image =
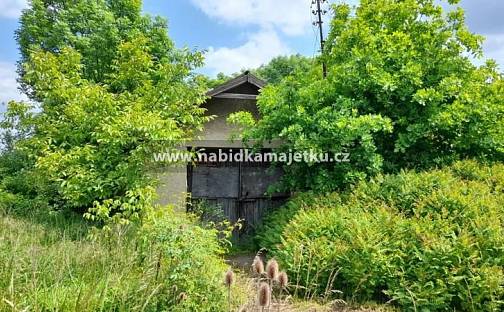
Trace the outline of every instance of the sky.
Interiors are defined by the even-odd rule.
[[[206,66],[199,71],[212,76],[220,72],[230,74],[245,68],[254,68],[266,63],[275,56],[299,53],[308,56],[312,56],[318,53],[318,36],[312,23],[311,0],[144,0],[144,11],[149,14],[162,16],[168,19],[170,35],[178,47],[185,47],[206,51]],[[18,26],[18,19],[22,9],[27,6],[27,0],[0,0],[0,103],[12,100],[21,100],[25,98],[17,90],[15,65],[19,55],[13,33]],[[496,60],[504,70],[504,0],[462,0],[461,5],[466,11],[468,25],[471,31],[485,35],[487,39],[484,45],[485,56]],[[345,0],[351,4],[357,4],[358,0]],[[329,2],[340,2],[344,0],[332,0]]]

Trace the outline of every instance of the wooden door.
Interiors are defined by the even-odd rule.
[[[205,200],[209,205],[218,205],[230,222],[242,221],[243,227],[238,236],[242,236],[252,233],[259,224],[266,213],[272,209],[276,208],[285,203],[288,194],[283,193],[270,195],[267,194],[268,188],[281,178],[282,173],[281,169],[271,169],[271,164],[267,163],[228,162],[224,163],[198,163],[188,168],[188,191],[194,201]]]

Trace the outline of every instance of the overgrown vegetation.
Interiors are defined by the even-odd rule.
[[[21,79],[28,95],[37,103],[36,107],[26,103],[9,103],[3,127],[16,137],[9,152],[2,156],[2,189],[24,200],[45,200],[51,209],[72,211],[83,213],[92,221],[121,223],[141,220],[151,207],[154,196],[155,181],[149,177],[149,162],[154,152],[172,148],[193,137],[208,119],[199,105],[204,101],[206,88],[199,77],[191,71],[202,64],[202,53],[176,49],[168,36],[164,20],[141,15],[141,1],[50,1],[35,1],[22,15],[18,38],[23,56],[20,65]]]
[[[302,152],[311,150],[317,153],[350,153],[350,163],[324,162],[302,162],[284,168],[286,173],[282,187],[288,190],[312,190],[324,192],[347,188],[353,184],[382,172],[396,172],[403,168],[423,169],[446,164],[465,157],[499,160],[504,160],[504,129],[500,122],[504,117],[504,81],[493,60],[480,67],[473,65],[471,58],[482,58],[482,37],[469,32],[464,22],[464,13],[462,8],[443,13],[442,7],[434,0],[410,0],[404,1],[382,0],[363,0],[354,11],[347,4],[334,5],[330,32],[322,58],[328,68],[328,79],[322,79],[320,66],[312,66],[310,71],[300,72],[264,89],[258,103],[261,119],[256,121],[249,112],[236,113],[229,120],[246,128],[243,139],[258,145],[280,139],[283,145],[278,149]],[[459,1],[448,1],[453,4]]]
[[[203,62],[202,53],[176,49],[167,34],[165,20],[141,15],[141,1],[34,1],[23,13],[17,37],[22,55],[19,67],[23,89],[32,102],[10,102],[2,121],[4,148],[0,160],[0,310],[69,311],[223,311],[227,306],[222,276],[227,268],[223,261],[223,231],[197,222],[195,217],[176,214],[169,208],[154,207],[156,181],[149,174],[149,160],[153,152],[171,148],[190,138],[209,120],[200,105],[205,99],[206,86],[203,79],[191,72]],[[237,287],[232,305],[239,305],[241,293]]]
[[[114,226],[106,236],[94,229],[79,216],[60,213],[49,214],[45,211],[32,212],[29,216],[8,214],[1,208],[0,213],[0,292],[0,311],[57,311],[223,311],[227,309],[226,290],[222,281],[223,274],[227,268],[221,257],[223,251],[214,230],[201,228],[190,216],[179,215],[168,211],[160,211],[155,219],[149,220],[143,227],[131,226]],[[232,306],[237,307],[243,303],[243,293],[238,284],[232,290]]]
[[[270,252],[274,253],[278,251],[280,246],[283,230],[300,211],[307,210],[314,210],[341,203],[341,195],[338,193],[334,193],[324,196],[316,196],[316,194],[312,192],[307,192],[303,193],[299,193],[289,200],[285,205],[278,209],[271,212],[265,216],[262,223],[255,232],[254,241],[256,250],[263,248]]]
[[[264,89],[258,103],[262,118],[256,121],[246,112],[237,113],[229,120],[244,127],[243,140],[259,144],[281,138],[281,150],[350,153],[350,163],[299,163],[284,167],[286,174],[280,188],[314,192],[299,195],[284,207],[268,216],[256,236],[259,248],[265,248],[287,268],[293,282],[295,294],[306,298],[338,298],[339,291],[345,300],[390,302],[402,310],[423,311],[501,311],[504,303],[504,203],[503,190],[504,128],[500,122],[504,114],[504,80],[493,60],[480,67],[474,66],[470,58],[482,58],[482,37],[469,32],[464,23],[463,9],[454,9],[445,13],[439,4],[432,0],[419,1],[363,0],[355,10],[344,4],[333,6],[334,15],[326,48],[321,59],[329,66],[327,79],[322,80],[320,67],[292,76]],[[341,191],[330,195],[319,195],[335,190]],[[467,158],[477,159],[473,161],[456,162]],[[485,167],[484,162],[496,162]]]
[[[473,161],[464,161],[444,169],[420,173],[405,171],[396,175],[380,176],[370,182],[359,184],[352,192],[341,197],[337,195],[323,196],[308,200],[316,204],[305,206],[306,200],[299,199],[274,214],[280,215],[287,211],[287,215],[294,215],[291,221],[279,227],[272,218],[265,226],[266,232],[258,237],[262,246],[272,246],[271,255],[277,258],[288,271],[297,293],[309,296],[334,296],[333,290],[342,291],[345,299],[388,301],[404,310],[446,311],[454,309],[464,311],[500,311],[504,306],[504,165],[485,166]]]
[[[504,309],[504,131],[504,80],[493,60],[477,67],[471,58],[482,58],[482,37],[468,32],[461,8],[444,12],[436,0],[362,0],[356,9],[344,4],[332,6],[334,15],[326,47],[319,60],[299,56],[279,57],[252,71],[270,83],[258,98],[260,121],[244,111],[231,116],[229,120],[243,127],[242,140],[259,145],[273,141],[280,143],[279,151],[350,154],[350,162],[300,162],[284,167],[285,175],[278,189],[301,192],[285,206],[266,217],[254,240],[259,248],[266,248],[288,273],[278,277],[276,261],[264,272],[256,268],[253,292],[241,289],[233,272],[228,270],[221,257],[229,245],[226,237],[233,228],[219,208],[195,203],[193,216],[154,206],[156,181],[149,175],[152,152],[172,148],[192,138],[210,118],[200,106],[208,89],[230,78],[222,74],[213,80],[193,73],[203,62],[203,53],[175,48],[167,33],[165,20],[141,14],[141,1],[31,0],[16,34],[22,56],[19,64],[20,82],[31,103],[10,102],[0,124],[3,150],[0,159],[0,310],[67,311],[223,311],[244,306],[270,308],[272,293],[283,303],[288,301],[284,291],[299,298],[359,302],[375,301],[411,311],[499,311]],[[329,76],[322,80],[320,62],[326,62]],[[247,291],[255,298],[246,303]]]

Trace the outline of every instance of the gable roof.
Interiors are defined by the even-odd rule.
[[[259,90],[263,88],[267,83],[260,79],[255,76],[248,71],[247,71],[237,77],[232,79],[225,83],[221,85],[216,87],[208,92],[207,91],[207,96],[214,98],[221,98],[244,99],[256,99],[259,92],[255,94],[248,94],[240,92],[239,93],[227,92],[238,87],[246,84],[250,84],[255,87]]]

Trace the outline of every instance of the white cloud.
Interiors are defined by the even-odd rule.
[[[486,40],[483,46],[484,48],[486,58],[490,58],[496,60],[500,66],[500,70],[504,72],[504,33],[500,34],[486,35]]]
[[[247,41],[238,47],[210,47],[206,57],[206,69],[214,75],[220,72],[231,74],[246,68],[255,68],[269,61],[276,56],[288,54],[292,52],[281,38],[280,33],[289,36],[299,36],[304,35],[311,30],[311,12],[310,8],[311,0],[191,0],[194,5],[200,9],[208,16],[233,26],[259,26],[259,31],[248,36]]]
[[[0,18],[17,18],[20,16],[22,9],[26,8],[27,6],[27,1],[25,0],[0,0]]]
[[[311,12],[310,8],[311,0],[190,0],[207,15],[229,24],[250,25],[258,25],[263,28],[273,26],[278,28],[284,33],[288,35],[300,35],[305,33],[311,29]]]
[[[0,62],[0,106],[1,104],[0,110],[5,110],[4,104],[12,100],[16,100],[18,101],[27,99],[18,89],[16,67],[14,64],[4,62]]]
[[[210,47],[206,57],[206,68],[210,70],[214,75],[220,72],[227,74],[231,74],[247,68],[255,68],[267,62],[276,56],[288,54],[292,51],[281,41],[276,32],[269,30],[263,30],[250,36],[245,44],[235,48],[230,48],[226,47],[216,48]]]

